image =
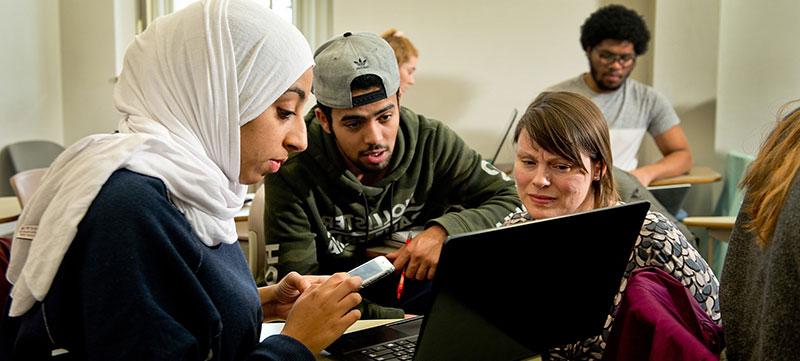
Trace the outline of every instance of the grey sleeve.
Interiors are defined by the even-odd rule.
[[[663,133],[680,123],[680,121],[669,100],[662,94],[652,89],[648,95],[651,104],[650,117],[647,131],[654,137]]]

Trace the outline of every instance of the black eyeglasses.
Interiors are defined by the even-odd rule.
[[[613,53],[603,50],[599,50],[598,55],[601,62],[605,65],[611,65],[614,63],[619,63],[622,67],[627,66],[631,64],[636,58],[636,54],[617,54]]]

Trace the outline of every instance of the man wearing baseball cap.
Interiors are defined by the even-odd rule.
[[[424,288],[435,273],[442,244],[447,236],[494,227],[501,224],[510,214],[519,211],[520,203],[512,180],[485,161],[454,132],[442,123],[400,106],[398,66],[392,48],[376,34],[349,32],[325,42],[315,53],[313,92],[319,103],[305,118],[308,129],[308,150],[289,158],[280,171],[266,178],[265,224],[269,264],[265,278],[268,283],[292,271],[308,274],[327,274],[349,270],[375,256],[365,250],[400,234],[406,245],[387,255],[397,269],[404,272],[405,288],[398,288],[399,272],[363,290],[364,296],[381,305],[400,307],[411,313],[421,313],[425,307]],[[380,307],[368,307],[364,318],[385,318],[402,316],[399,309]],[[476,260],[476,272],[481,272],[480,260]],[[410,229],[418,229],[419,233],[403,232]]]

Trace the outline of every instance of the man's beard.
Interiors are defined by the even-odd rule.
[[[613,91],[618,89],[626,82],[628,77],[630,76],[630,72],[623,77],[619,83],[615,86],[609,86],[602,82],[599,77],[599,73],[595,66],[590,62],[590,74],[598,88],[603,91]]]
[[[359,157],[362,153],[360,151],[355,159],[348,159],[352,165],[353,165],[360,171],[365,174],[373,175],[382,173],[388,166],[393,155],[389,153],[386,161],[377,167],[370,167],[360,161]],[[338,143],[337,138],[332,125],[330,127],[330,135],[334,143],[340,150],[340,155],[344,158],[348,158],[347,154],[342,149]],[[371,146],[368,150],[384,150],[385,152],[389,152],[389,147],[382,145]]]
[[[389,151],[388,147],[383,145],[377,145],[369,147],[368,151],[382,150],[387,153],[387,158],[385,162],[379,164],[377,167],[364,164],[360,161],[361,152],[359,152],[359,157],[353,161],[353,164],[361,171],[365,174],[378,174],[383,172],[388,166],[391,160],[392,155]]]

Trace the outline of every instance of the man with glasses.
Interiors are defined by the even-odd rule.
[[[589,16],[581,28],[581,44],[589,61],[590,71],[551,87],[549,90],[575,92],[586,96],[593,100],[604,113],[609,126],[614,165],[629,172],[644,186],[648,185],[652,180],[686,173],[692,166],[692,157],[687,140],[678,118],[667,98],[653,88],[628,77],[635,66],[637,57],[646,52],[650,34],[644,21],[636,12],[619,5],[610,5],[601,8]],[[652,135],[663,156],[658,162],[638,167],[637,156],[645,131]]]

